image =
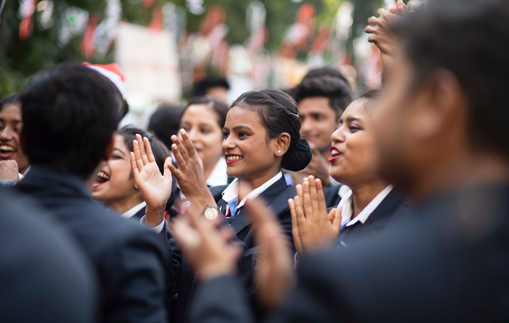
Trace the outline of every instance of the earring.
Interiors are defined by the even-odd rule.
[[[278,150],[277,153],[280,154],[283,152],[280,150]]]

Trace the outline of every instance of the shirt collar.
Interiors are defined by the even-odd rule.
[[[206,180],[206,184],[209,186],[214,186],[227,185],[228,183],[227,169],[227,165],[224,157],[222,156],[218,161],[215,166],[208,178]]]
[[[135,206],[126,212],[120,215],[124,218],[130,218],[132,217],[143,208],[146,207],[146,203],[144,200],[143,202]]]
[[[350,190],[346,193],[338,204],[338,208],[342,207],[342,225],[351,226],[358,222],[364,224],[371,214],[374,211],[393,189],[393,185],[389,185],[378,194],[352,221],[353,212],[352,197],[352,191]]]
[[[257,197],[280,179],[282,178],[282,173],[278,172],[274,177],[270,179],[260,186],[252,191],[247,195],[246,195],[242,201],[238,204],[237,209],[241,208],[245,203],[247,199],[253,199]],[[222,200],[229,202],[238,197],[238,179],[235,179],[223,192]]]

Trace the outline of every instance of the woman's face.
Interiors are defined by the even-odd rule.
[[[92,196],[109,206],[120,201],[126,200],[131,198],[140,192],[135,187],[134,179],[131,172],[130,153],[124,142],[124,137],[116,134],[114,149],[109,159],[104,164],[97,177],[96,182],[92,188]]]
[[[257,111],[234,106],[229,111],[225,122],[223,148],[227,165],[227,172],[228,176],[251,181],[258,179],[270,179],[275,171],[279,170],[281,161],[276,157],[275,153],[277,149],[277,139],[268,139],[267,132]]]
[[[348,186],[351,188],[376,179],[377,161],[375,137],[372,121],[367,110],[368,99],[358,99],[351,103],[344,112],[340,120],[339,126],[332,135],[332,142],[330,162],[330,174],[335,180]]]
[[[20,137],[19,135],[22,127],[21,108],[19,104],[6,104],[0,112],[0,160],[12,160],[16,161],[20,172],[24,172],[29,166],[28,158],[23,151],[20,144]]]
[[[213,109],[206,105],[200,105],[193,105],[187,108],[181,119],[180,127],[186,130],[199,155],[203,162],[205,168],[215,166],[222,154],[222,130],[217,121],[217,116]]]

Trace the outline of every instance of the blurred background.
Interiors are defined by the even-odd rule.
[[[387,6],[395,1],[388,0],[171,0],[6,0],[4,10],[0,18],[0,96],[20,90],[28,77],[39,70],[63,61],[88,62],[98,64],[118,63],[125,74],[126,96],[136,123],[143,123],[140,119],[161,102],[177,104],[188,99],[193,83],[205,76],[223,76],[229,81],[231,88],[228,93],[229,103],[245,91],[264,88],[289,89],[296,85],[310,68],[330,66],[342,71],[357,92],[379,85],[381,68],[380,56],[376,48],[367,42],[367,36],[363,31],[369,16],[375,15],[378,8]]]

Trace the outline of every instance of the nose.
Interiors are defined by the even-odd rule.
[[[190,131],[187,131],[188,135],[190,139],[193,143],[197,142],[199,139],[199,132],[197,128],[195,127],[192,128],[188,130]]]
[[[302,120],[301,125],[301,135],[305,135],[311,131],[312,130],[312,126],[311,123],[308,118],[306,118]]]
[[[341,143],[345,141],[345,137],[344,130],[343,131],[344,126],[339,126],[333,133],[331,137],[331,139],[333,143]]]
[[[10,128],[12,127],[6,126],[8,127],[3,128],[0,133],[0,140],[5,141],[11,140],[13,139],[14,131]]]
[[[222,147],[223,151],[228,151],[226,150],[231,149],[235,148],[235,144],[234,141],[230,135],[223,140]]]

